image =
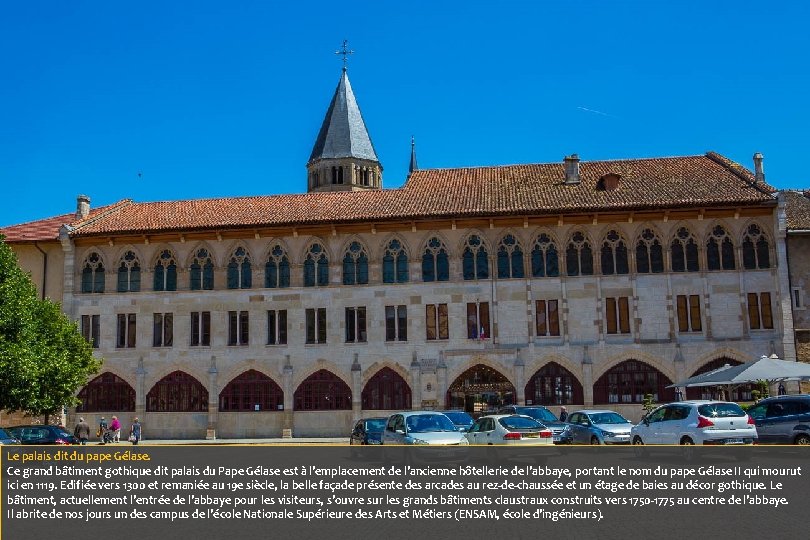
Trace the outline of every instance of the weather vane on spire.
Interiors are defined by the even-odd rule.
[[[336,55],[342,55],[343,67],[344,72],[347,68],[347,59],[348,55],[354,54],[354,50],[349,50],[347,46],[348,45],[348,41],[344,39],[341,50],[334,51]]]

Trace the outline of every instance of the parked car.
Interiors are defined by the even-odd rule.
[[[15,445],[20,444],[20,441],[11,434],[2,428],[0,428],[0,445]]]
[[[392,445],[396,444],[407,445],[464,445],[468,444],[464,434],[458,431],[456,427],[447,416],[441,413],[432,411],[399,412],[390,416],[387,421],[381,440],[382,444]]]
[[[384,431],[387,419],[386,417],[372,417],[359,419],[355,424],[351,434],[349,444],[352,445],[377,445],[381,444],[382,431]]]
[[[701,444],[752,444],[757,438],[757,431],[752,418],[736,403],[717,401],[697,400],[672,403],[658,407],[645,416],[640,423],[631,428],[631,439],[633,445],[652,444],[680,444],[684,445]]]
[[[58,426],[46,425],[23,425],[6,428],[14,437],[20,440],[21,444],[44,445],[59,444],[57,445],[77,444],[78,440],[70,433],[63,428]]]
[[[570,414],[567,420],[572,438],[573,444],[630,444],[630,432],[633,424],[618,413],[610,410],[581,410]]]
[[[748,414],[755,422],[759,442],[806,445],[810,443],[810,394],[786,395],[767,398],[747,410]]]
[[[503,407],[499,410],[499,414],[517,414],[529,416],[551,429],[554,444],[571,444],[572,442],[569,426],[569,424],[559,421],[555,415],[544,406],[523,406],[512,405]]]
[[[453,424],[457,427],[458,431],[465,432],[473,425],[474,421],[473,417],[465,411],[457,410],[452,410],[448,411],[439,411],[450,419]]]
[[[552,445],[552,431],[541,423],[528,416],[522,415],[502,415],[490,415],[479,418],[468,431],[465,435],[470,444],[485,445],[530,446],[547,445]]]

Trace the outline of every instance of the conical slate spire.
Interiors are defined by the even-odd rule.
[[[322,159],[347,158],[356,158],[374,161],[378,159],[363,119],[345,69],[345,67],[325,117],[311,154],[309,163]]]

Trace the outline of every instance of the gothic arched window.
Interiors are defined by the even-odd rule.
[[[582,232],[576,230],[573,234],[566,250],[566,267],[567,275],[571,276],[588,275],[593,275],[593,254],[590,244]]]
[[[136,292],[140,291],[140,266],[137,257],[133,251],[127,251],[122,258],[118,269],[117,292]]]
[[[555,244],[547,234],[542,233],[538,236],[531,254],[532,274],[533,277],[555,277],[559,276],[559,265],[557,248]]]
[[[641,234],[638,240],[636,248],[636,261],[638,273],[660,273],[664,271],[664,266],[663,249],[660,241],[651,229],[645,229]]]
[[[684,227],[680,227],[676,233],[671,245],[672,259],[672,272],[695,272],[699,271],[698,245],[691,233]]]
[[[294,410],[351,410],[352,406],[351,390],[347,384],[336,375],[325,369],[321,369],[308,377],[299,385],[294,394]]]
[[[734,270],[736,266],[734,252],[734,246],[730,237],[722,225],[716,225],[712,230],[711,234],[707,242],[707,264],[708,270]]]
[[[182,371],[174,371],[156,383],[148,393],[146,399],[146,412],[208,412],[208,391],[196,378]]]
[[[516,240],[514,236],[510,234],[505,236],[500,243],[497,255],[498,279],[519,278],[524,278],[523,252],[521,246]]]
[[[110,372],[105,372],[92,380],[79,392],[78,396],[80,403],[76,408],[76,412],[104,412],[108,411],[125,412],[135,411],[135,389],[124,380]]]
[[[489,277],[488,266],[488,255],[485,247],[479,236],[470,234],[465,245],[462,258],[463,272],[463,277],[465,280],[482,279],[486,279]]]
[[[403,283],[409,281],[408,259],[406,251],[398,239],[391,240],[386,248],[383,258],[383,283]]]
[[[427,282],[438,281],[449,281],[449,259],[447,250],[445,246],[437,237],[432,237],[427,244],[422,259],[422,273],[423,281]]]
[[[343,285],[368,284],[368,259],[364,247],[356,241],[351,243],[345,254],[343,261]]]
[[[91,252],[85,260],[82,271],[81,288],[81,293],[103,293],[105,289],[105,278],[103,262],[97,252]]]
[[[250,256],[248,252],[242,247],[238,247],[234,252],[228,264],[227,271],[227,287],[230,289],[247,289],[252,287],[252,272]]]
[[[328,285],[328,259],[323,248],[320,244],[315,243],[311,245],[304,262],[304,286],[309,287],[313,287],[317,284],[319,286],[324,286]]]
[[[765,269],[770,268],[770,262],[769,243],[759,226],[755,224],[751,224],[747,229],[746,233],[743,239],[742,249],[743,265],[745,269]]]
[[[170,250],[163,250],[160,254],[154,268],[154,277],[153,290],[158,291],[177,291],[177,266],[173,255]]]
[[[287,255],[280,245],[276,245],[271,251],[265,266],[265,288],[286,288],[290,287],[290,266],[289,259]]]
[[[219,394],[219,411],[278,411],[283,405],[283,392],[279,385],[267,375],[251,369],[232,379]]]
[[[410,410],[412,405],[411,391],[406,381],[397,373],[390,368],[386,367],[377,372],[366,384],[361,395],[362,410]]]
[[[214,267],[212,258],[206,248],[199,248],[196,253],[189,268],[190,276],[190,290],[213,290],[214,280]]]
[[[622,237],[614,229],[607,233],[601,249],[601,269],[603,275],[628,274],[629,270],[627,247]]]

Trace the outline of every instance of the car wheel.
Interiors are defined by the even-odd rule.
[[[689,436],[683,436],[680,442],[680,445],[684,446],[683,453],[683,457],[685,461],[692,461],[695,456],[694,442]]]
[[[597,436],[592,436],[590,440],[590,444],[593,445],[600,445],[601,443]]]
[[[646,457],[648,454],[643,441],[639,436],[635,436],[632,442],[635,457],[638,458]]]
[[[806,434],[800,434],[795,438],[794,443],[798,445],[810,445],[810,435]]]
[[[682,438],[680,442],[681,445],[693,445],[695,444],[693,440],[690,437],[686,436]]]

